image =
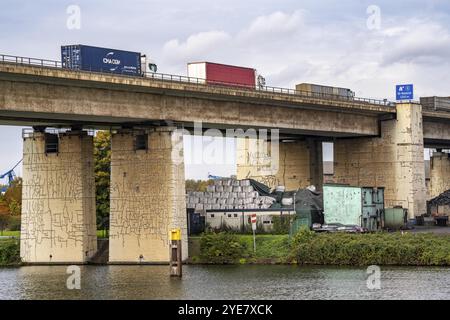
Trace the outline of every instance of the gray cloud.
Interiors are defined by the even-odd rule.
[[[207,60],[254,67],[265,76],[269,85],[293,88],[297,82],[310,82],[354,88],[358,96],[394,99],[394,86],[399,83],[415,83],[416,95],[449,95],[450,69],[448,58],[450,51],[450,4],[448,0],[435,0],[431,1],[409,0],[407,7],[403,1],[379,0],[374,3],[370,0],[354,1],[311,0],[259,1],[226,0],[209,1],[203,0],[181,1],[174,0],[156,1],[133,0],[126,4],[103,0],[95,1],[77,0],[82,10],[82,30],[70,31],[65,28],[66,8],[72,1],[41,1],[3,0],[0,15],[0,52],[28,56],[58,59],[60,44],[81,43],[140,51],[149,55],[158,65],[160,72],[186,74],[186,63],[195,60]],[[20,130],[2,127],[1,147],[8,152],[0,163],[4,167],[20,158]],[[366,28],[366,7],[376,3],[381,9],[381,29],[372,31]]]

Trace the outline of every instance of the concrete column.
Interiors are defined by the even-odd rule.
[[[304,188],[312,184],[321,186],[323,178],[322,155],[322,151],[321,142],[313,140],[301,141],[280,142],[278,156],[272,157],[270,153],[271,149],[271,142],[264,141],[246,138],[239,138],[237,141],[237,179],[251,178],[263,183],[274,189],[277,185],[284,185],[287,190],[295,190],[299,188]],[[261,144],[268,144],[262,148]],[[257,149],[258,142],[260,145]],[[277,162],[275,166],[273,162]]]
[[[182,133],[173,128],[161,127],[145,131],[148,138],[148,150],[135,150],[135,141],[137,133],[132,131],[123,131],[112,135],[111,174],[110,244],[109,255],[109,263],[169,263],[169,231],[173,228],[182,228],[182,248],[183,260],[187,259],[188,255],[187,240],[187,220],[185,200],[185,184]]]
[[[364,186],[385,187],[385,206],[390,207],[400,205],[409,210],[409,219],[426,212],[426,194],[422,116],[421,106],[417,104],[397,104],[397,119],[381,122],[381,137],[372,138],[338,139],[335,143],[335,173],[334,180],[338,183],[344,183],[357,186]]]
[[[446,153],[438,152],[434,152],[430,160],[430,198],[434,198],[438,196],[442,193],[450,189],[450,154]]]
[[[21,240],[20,248],[22,260],[26,263],[85,263],[94,255],[97,249],[94,169],[93,152],[93,138],[85,132],[70,132],[59,135],[58,153],[45,153],[45,134],[36,132],[24,135],[23,158],[23,186]]]

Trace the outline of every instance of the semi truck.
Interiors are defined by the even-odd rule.
[[[256,70],[252,68],[229,65],[209,62],[192,62],[187,65],[188,76],[199,79],[200,83],[232,86],[242,87],[252,89],[256,89]]]
[[[336,87],[320,85],[308,83],[302,83],[296,85],[296,91],[299,91],[301,93],[309,93],[312,95],[322,95],[326,97],[329,96],[338,96],[350,99],[352,99],[355,97],[355,93],[351,90],[347,88]]]
[[[121,50],[83,45],[66,45],[61,47],[61,59],[63,68],[87,71],[111,73],[137,76],[141,76],[145,67],[145,57],[138,52],[125,51]]]

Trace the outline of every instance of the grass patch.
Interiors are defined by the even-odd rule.
[[[3,231],[3,235],[2,236],[9,236],[20,237],[20,231]],[[108,237],[108,233],[103,230],[97,230],[97,237],[100,238],[106,238]],[[0,235],[1,236],[1,232]]]
[[[12,237],[10,236],[19,237],[20,235],[20,231],[3,231],[3,233],[0,232],[0,236],[7,236]]]
[[[190,260],[195,263],[232,264],[263,263],[285,263],[289,255],[289,239],[288,235],[256,235],[256,252],[254,252],[253,245],[253,235],[241,235],[223,232],[221,233],[209,233],[202,236],[196,241],[200,241],[200,257],[194,257]]]

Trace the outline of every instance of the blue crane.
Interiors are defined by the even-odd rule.
[[[22,161],[24,159],[21,159],[14,167],[5,173],[4,174],[0,174],[0,180],[6,178],[4,177],[8,178],[8,185],[4,187],[0,190],[2,193],[6,191],[7,189],[12,183],[16,177],[14,170]]]

